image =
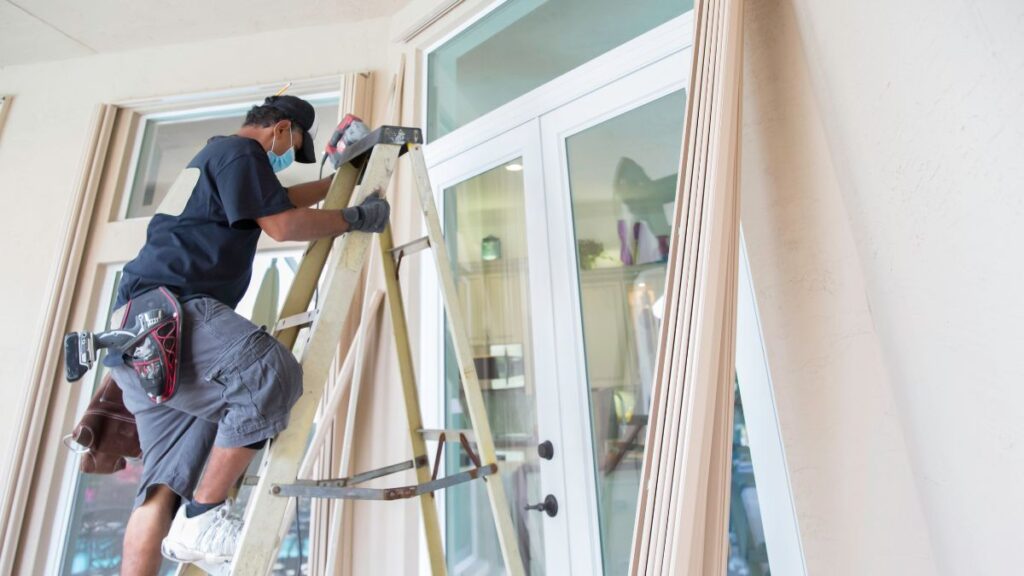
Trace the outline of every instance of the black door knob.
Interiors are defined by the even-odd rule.
[[[554,496],[549,494],[545,498],[543,502],[535,505],[528,505],[523,508],[526,510],[544,511],[550,518],[556,516],[558,512],[558,504],[557,500]]]
[[[539,457],[546,460],[551,460],[554,455],[554,451],[553,444],[549,441],[544,441],[538,445],[537,449]]]

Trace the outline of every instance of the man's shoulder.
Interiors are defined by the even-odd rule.
[[[210,139],[205,146],[197,155],[190,165],[195,167],[212,166],[221,167],[241,157],[254,157],[258,158],[265,153],[259,143],[250,138],[233,135],[231,136],[216,136]]]

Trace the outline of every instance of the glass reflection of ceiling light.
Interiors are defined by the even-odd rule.
[[[518,163],[516,163],[506,164],[505,169],[512,172],[518,172],[523,170],[523,168],[522,164]]]
[[[652,313],[655,318],[659,321],[663,319],[664,313],[664,309],[665,305],[664,296],[661,296],[656,300],[652,306]]]

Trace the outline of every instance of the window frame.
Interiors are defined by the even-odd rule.
[[[775,404],[773,387],[756,302],[756,293],[750,273],[741,223],[738,297],[740,306],[746,308],[745,323],[737,326],[737,353],[736,370],[751,438],[751,450],[766,541],[772,538],[770,564],[777,573],[803,575],[807,573],[788,467]],[[679,52],[679,37],[693,38],[694,12],[689,11],[607,52],[434,140],[425,133],[424,153],[429,167],[434,167],[621,78]],[[471,14],[452,17],[434,25],[412,45],[416,50],[416,91],[419,96],[414,108],[417,119],[424,125],[428,115],[428,62],[430,53],[510,0],[479,3]],[[443,337],[443,320],[439,308],[429,305],[435,299],[425,298],[420,311],[420,364],[424,373],[443,378],[444,355],[438,355],[436,342]],[[425,417],[444,423],[444,393],[420,385]],[[433,278],[432,270],[425,269],[420,279],[429,284]],[[444,493],[438,497],[438,505],[444,510]],[[442,512],[440,520],[444,534],[446,519]],[[421,567],[421,575],[430,571]],[[442,203],[435,192],[435,202]]]

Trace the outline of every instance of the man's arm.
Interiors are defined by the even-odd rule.
[[[292,186],[287,189],[289,200],[296,206],[302,208],[311,206],[321,201],[326,197],[331,183],[333,179],[333,175],[325,178]]]
[[[349,231],[350,227],[349,223],[344,219],[340,210],[324,210],[302,207],[255,219],[261,229],[276,241],[307,241],[316,239],[336,236]],[[292,197],[292,189],[289,189],[289,196]]]
[[[353,230],[378,233],[385,229],[390,215],[390,206],[380,195],[379,190],[375,190],[358,206],[352,206],[339,210],[325,210],[305,208],[296,208],[282,211],[272,215],[256,218],[257,225],[276,241],[305,241],[335,236]]]

